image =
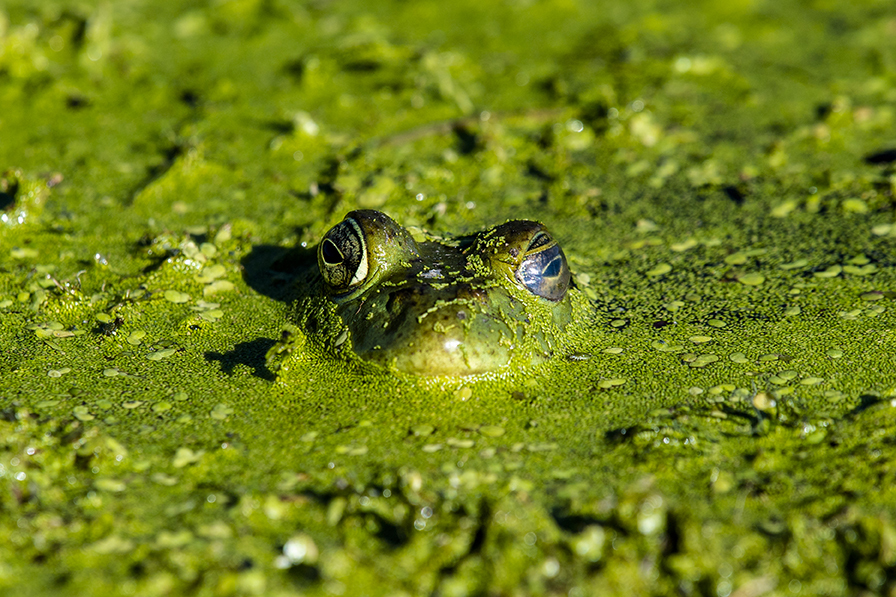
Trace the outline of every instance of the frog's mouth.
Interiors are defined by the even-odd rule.
[[[339,312],[349,330],[353,350],[360,358],[406,373],[429,376],[478,374],[508,366],[513,362],[525,365],[543,361],[548,355],[539,350],[521,355],[525,328],[529,321],[523,304],[500,287],[483,280],[472,280],[462,283],[439,285],[413,283],[389,287],[385,285],[356,304],[346,305]]]

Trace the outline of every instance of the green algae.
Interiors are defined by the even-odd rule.
[[[134,1],[66,6],[49,2],[7,2],[0,14],[0,386],[0,590],[23,595],[302,594],[834,594],[891,591],[894,574],[894,306],[893,130],[896,68],[889,3],[584,3],[575,2],[336,5],[236,0],[209,5]],[[452,236],[518,216],[544,221],[562,242],[590,313],[568,352],[531,371],[436,382],[380,375],[310,341],[315,331],[290,326],[295,281],[313,264],[313,247],[345,211],[374,205],[409,225]]]

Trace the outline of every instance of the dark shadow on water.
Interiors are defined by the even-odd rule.
[[[256,292],[282,302],[289,303],[310,292],[316,281],[317,273],[317,265],[316,250],[312,248],[294,247],[288,248],[271,245],[259,245],[252,248],[251,252],[241,260],[244,280]]]
[[[288,248],[271,245],[256,245],[241,261],[244,280],[254,291],[288,305],[314,292],[318,280],[316,250],[302,247]],[[236,365],[245,365],[253,370],[253,375],[268,381],[273,381],[277,378],[266,366],[266,354],[278,341],[270,338],[259,338],[237,344],[232,350],[224,353],[208,352],[205,355],[206,360],[219,362],[223,372],[232,375]]]
[[[883,402],[890,402],[886,399],[872,394],[864,394],[859,397],[859,404],[848,414],[855,416]]]
[[[269,349],[276,344],[276,340],[265,338],[259,338],[254,340],[237,344],[233,350],[224,353],[208,352],[203,356],[209,361],[218,361],[223,372],[232,375],[235,367],[241,364],[253,369],[253,375],[267,381],[275,381],[276,377],[266,366],[266,355]]]
[[[19,182],[14,178],[6,179],[5,174],[0,176],[0,211],[6,211],[12,209],[15,203],[19,187]]]
[[[896,148],[884,148],[866,155],[863,160],[868,164],[877,165],[887,165],[896,162]]]

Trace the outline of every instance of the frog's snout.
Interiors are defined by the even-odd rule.
[[[487,291],[469,284],[457,284],[439,290],[425,284],[393,289],[384,300],[388,317],[377,326],[363,325],[367,321],[382,320],[371,315],[381,300],[368,301],[352,319],[354,351],[362,358],[408,373],[422,375],[469,375],[479,373],[509,364],[516,335],[521,332],[518,326],[495,314],[507,312],[496,304],[513,302],[512,298],[500,291]]]

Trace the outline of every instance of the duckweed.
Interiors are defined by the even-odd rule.
[[[165,300],[169,301],[176,304],[181,304],[189,302],[191,298],[189,294],[181,292],[174,290],[166,290],[163,294]]]
[[[184,447],[179,447],[171,461],[172,466],[176,468],[182,468],[196,463],[201,459],[204,454],[204,451],[193,451],[192,449]],[[162,478],[163,484],[168,478]]]
[[[861,266],[851,265],[844,265],[842,269],[843,272],[849,274],[859,276],[865,276],[873,274],[877,271],[877,267],[874,263]]]
[[[738,276],[738,281],[742,284],[749,286],[759,286],[765,282],[765,276],[759,273],[754,272],[752,273],[748,273]]]
[[[667,263],[660,263],[653,268],[647,271],[646,275],[650,277],[656,277],[661,276],[668,273],[672,271],[672,266]]]
[[[426,424],[418,425],[411,428],[411,432],[416,436],[421,437],[426,437],[430,435],[434,432],[435,428],[434,426]]]
[[[842,266],[838,265],[833,265],[822,271],[813,272],[816,278],[833,278],[839,276],[843,270]]]
[[[85,422],[94,420],[95,416],[90,413],[88,406],[78,406],[73,409],[74,416],[80,421]]]
[[[666,5],[589,3],[315,3],[69,3],[62,13],[53,3],[10,0],[0,10],[0,163],[0,478],[0,594],[157,595],[564,594],[891,593],[894,432],[893,297],[892,130],[890,16],[877,5],[834,1],[815,11],[798,2]],[[300,326],[299,299],[309,298],[321,236],[348,211],[367,205],[434,235],[454,238],[512,218],[538,219],[563,241],[582,315],[568,345],[546,345],[544,365],[469,378],[385,376],[350,358],[352,336],[334,331],[323,307]]]
[[[713,354],[706,354],[702,355],[699,355],[688,363],[690,367],[695,368],[702,368],[707,366],[718,361],[719,357]]]
[[[735,363],[742,364],[750,362],[744,353],[738,352],[729,355],[729,360]]]
[[[146,358],[151,361],[159,361],[164,360],[170,357],[176,353],[178,349],[169,348],[165,348],[150,353],[146,355]]]
[[[203,288],[203,295],[207,297],[215,296],[224,293],[232,292],[236,288],[234,284],[227,280],[217,280],[207,285]]]
[[[479,433],[488,437],[499,437],[505,434],[505,430],[503,427],[494,425],[487,425],[479,428]]]
[[[466,449],[471,448],[475,446],[475,441],[471,439],[448,438],[445,443],[450,447]]]
[[[214,407],[210,413],[210,418],[218,420],[223,420],[229,417],[234,414],[235,410],[230,406],[223,403],[219,403]]]

